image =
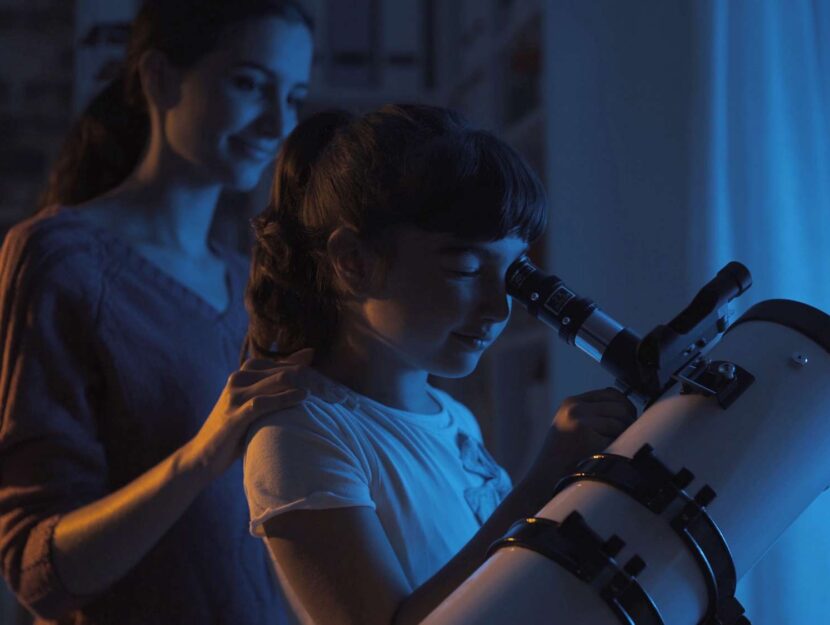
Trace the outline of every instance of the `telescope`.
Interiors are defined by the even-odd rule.
[[[730,262],[671,320],[640,337],[568,287],[562,280],[539,269],[526,257],[521,257],[506,271],[507,292],[533,315],[557,331],[561,339],[583,351],[613,376],[617,386],[642,407],[642,415],[602,453],[585,458],[557,485],[553,498],[533,517],[519,520],[492,546],[486,562],[427,617],[426,625],[505,625],[519,622],[575,625],[749,625],[749,619],[735,596],[736,585],[783,532],[830,483],[830,463],[824,450],[830,448],[830,394],[825,389],[830,366],[830,317],[809,305],[791,300],[766,300],[755,305],[732,323],[729,303],[752,286],[750,271],[740,263]]]
[[[666,325],[659,325],[643,339],[600,310],[592,300],[579,296],[554,275],[546,275],[524,255],[511,265],[506,274],[507,293],[526,307],[529,313],[553,328],[566,343],[576,346],[613,375],[620,389],[647,408],[679,380],[691,385],[704,371],[697,366],[691,367],[692,363],[701,364],[706,353],[716,345],[728,326],[729,303],[750,288],[752,282],[749,270],[738,262],[730,262],[703,288],[686,308]]]

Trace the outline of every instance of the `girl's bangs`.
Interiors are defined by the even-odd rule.
[[[433,144],[418,184],[411,197],[426,202],[426,206],[411,207],[417,216],[416,225],[426,230],[449,233],[461,239],[491,241],[516,235],[529,242],[536,240],[544,231],[547,220],[545,192],[538,178],[520,155],[504,142],[484,131],[464,132],[462,140],[456,137]]]

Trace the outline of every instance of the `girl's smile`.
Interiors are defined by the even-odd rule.
[[[511,299],[505,291],[504,275],[510,264],[526,250],[527,243],[516,235],[495,241],[477,242],[463,241],[449,234],[424,232],[412,226],[396,231],[394,256],[385,272],[385,283],[376,296],[367,298],[362,308],[373,337],[386,346],[384,351],[392,366],[421,369],[431,374],[448,377],[466,376],[474,370],[483,351],[491,345],[506,326],[511,310]]]

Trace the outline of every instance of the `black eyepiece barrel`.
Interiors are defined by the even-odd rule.
[[[555,275],[545,274],[524,255],[513,263],[506,272],[507,293],[525,306],[530,314],[558,331],[560,337],[569,344],[576,346],[597,361],[601,361],[607,347],[624,328],[599,309],[594,302],[587,298],[580,297]]]

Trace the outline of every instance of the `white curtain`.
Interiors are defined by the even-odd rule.
[[[798,299],[830,313],[830,73],[830,2],[824,0],[712,0],[698,4],[699,43],[702,54],[699,104],[693,178],[700,183],[692,187],[692,205],[699,207],[691,231],[695,241],[689,263],[691,280],[698,282],[729,260],[738,259],[751,268],[755,282],[744,304],[768,298]],[[830,624],[830,496],[824,495],[789,529],[742,582],[738,593],[755,625]],[[830,454],[830,449],[803,449],[805,454]]]
[[[723,265],[735,258],[752,270],[754,286],[740,300],[739,311],[764,298],[796,298],[830,313],[830,0],[590,0],[551,0],[546,20],[545,86],[548,157],[546,176],[552,211],[548,268],[625,324],[642,333],[672,318]],[[830,495],[824,495],[805,513],[740,584],[739,594],[754,625],[822,625],[830,623]],[[608,375],[577,351],[557,342],[552,349],[553,399],[609,384]],[[804,453],[830,454],[830,450],[804,449]]]

